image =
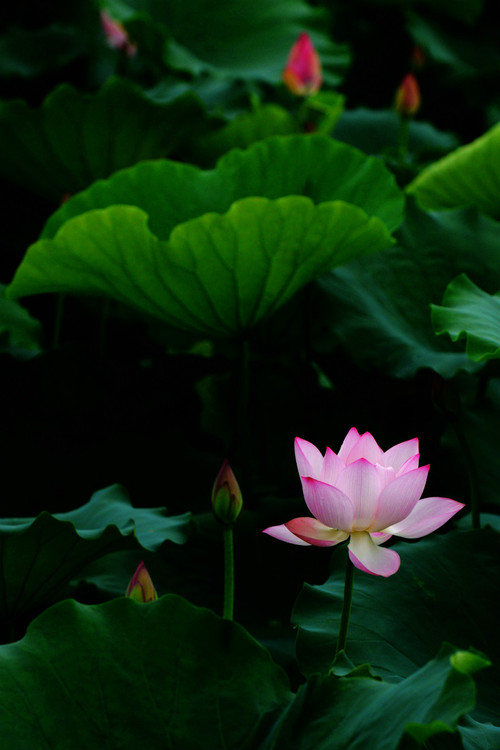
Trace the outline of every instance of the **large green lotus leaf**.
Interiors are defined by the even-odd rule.
[[[161,239],[167,239],[177,224],[211,211],[226,212],[234,201],[249,196],[261,196],[273,199],[288,195],[306,195],[316,203],[340,200],[359,206],[369,215],[379,217],[392,232],[403,220],[404,198],[393,177],[378,159],[367,156],[356,149],[321,135],[291,135],[270,137],[243,150],[236,149],[221,158],[214,170],[203,171],[193,166],[168,160],[143,163],[121,171],[104,181],[99,181],[66,203],[49,219],[42,236],[52,237],[66,220],[81,213],[115,204],[131,204],[142,208],[149,216],[150,229]]]
[[[69,600],[52,607],[31,624],[23,640],[0,648],[0,717],[3,744],[12,750],[48,747],[83,749],[102,747],[124,750],[175,748],[179,750],[242,750],[256,747],[258,739],[275,712],[290,700],[291,695],[285,673],[272,660],[269,654],[238,624],[222,620],[208,610],[195,607],[180,597],[170,595],[145,605],[123,598],[98,606],[85,606]]]
[[[476,206],[479,210],[497,219],[500,219],[500,181],[498,177],[500,169],[500,123],[472,143],[460,148],[423,170],[420,174],[407,188],[408,192],[415,195],[422,206],[430,210],[460,207],[470,205]]]
[[[77,193],[97,179],[105,177],[117,170],[142,160],[166,156],[181,143],[207,130],[207,121],[204,109],[197,97],[187,94],[163,105],[149,100],[138,87],[125,79],[112,78],[96,93],[81,93],[64,83],[48,96],[39,109],[32,109],[23,100],[0,102],[0,175],[5,178],[59,202],[68,194]]]
[[[262,80],[275,85],[279,83],[290,50],[300,32],[308,30],[321,58],[325,80],[330,85],[337,85],[340,81],[339,75],[349,64],[347,46],[334,44],[324,31],[317,31],[313,28],[324,29],[325,10],[312,8],[302,0],[221,0],[216,3],[205,0],[171,0],[167,3],[154,0],[105,0],[103,4],[113,16],[123,21],[133,20],[135,16],[146,18],[168,31],[164,61],[172,68],[188,71],[196,75],[206,71],[230,78]]]
[[[500,226],[497,222],[480,215],[473,209],[454,212],[426,213],[409,200],[405,222],[396,235],[399,244],[386,253],[364,258],[336,270],[318,281],[322,294],[315,296],[315,314],[332,342],[332,332],[363,366],[376,367],[398,377],[410,377],[420,368],[431,368],[445,377],[451,377],[460,369],[470,370],[478,368],[459,347],[444,338],[435,337],[429,310],[430,303],[440,304],[447,284],[463,270],[492,292],[500,288],[500,269],[498,261],[498,248],[500,244]],[[317,346],[324,347],[324,341],[318,337]]]
[[[123,489],[116,484],[94,494],[89,502],[77,510],[53,515],[44,511],[34,519],[1,519],[0,524],[0,561],[4,574],[0,580],[0,617],[10,619],[37,608],[40,604],[53,598],[65,583],[73,578],[90,562],[113,551],[133,548],[155,550],[166,540],[178,543],[186,542],[191,514],[167,517],[162,508],[154,509],[134,508]]]
[[[442,747],[459,750],[462,746],[456,730],[459,719],[474,706],[475,692],[472,674],[488,665],[487,659],[467,651],[458,651],[446,645],[440,649],[438,656],[397,685],[373,679],[366,666],[342,677],[313,675],[299,691],[294,701],[288,706],[261,750],[311,750],[364,750],[369,747],[373,750],[395,750],[403,748]],[[423,744],[432,738],[442,738],[444,733],[449,744]]]
[[[379,219],[368,217],[360,208],[338,201],[316,205],[306,197],[291,196],[273,201],[262,198],[247,198],[233,204],[227,214],[208,214],[179,225],[173,231],[168,242],[162,242],[149,231],[147,214],[134,206],[114,206],[80,215],[65,223],[53,240],[41,240],[30,247],[8,290],[12,296],[49,292],[77,292],[109,296],[182,329],[209,336],[232,336],[242,332],[279,307],[316,276],[355,257],[382,249],[391,243],[390,234]]]
[[[473,361],[481,361],[489,359],[496,359],[500,357],[500,292],[494,295],[490,295],[478,288],[465,274],[461,274],[448,285],[445,292],[442,306],[432,305],[432,321],[437,335],[448,333],[453,342],[466,337],[466,353]]]
[[[370,663],[376,673],[391,681],[407,678],[426,663],[442,642],[446,640],[461,648],[473,647],[491,657],[493,666],[480,676],[478,706],[473,718],[482,721],[494,721],[500,714],[500,658],[496,619],[492,613],[492,604],[500,597],[500,561],[498,553],[500,534],[488,528],[477,531],[456,531],[419,540],[414,543],[398,542],[394,547],[401,556],[401,566],[397,574],[387,579],[355,571],[353,604],[346,649],[349,658],[356,664]],[[345,547],[334,552],[332,575],[323,586],[305,586],[296,603],[292,618],[298,626],[297,656],[305,674],[327,671],[333,658],[343,598]]]

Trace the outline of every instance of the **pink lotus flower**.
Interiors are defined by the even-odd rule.
[[[322,80],[321,61],[313,44],[310,37],[307,33],[302,32],[293,46],[291,50],[285,67],[282,76],[283,81],[289,90],[294,94],[300,96],[310,95],[317,92],[320,88],[322,84]]]
[[[450,499],[438,497],[421,498],[430,466],[419,467],[418,438],[398,444],[384,453],[370,433],[359,434],[353,427],[347,435],[337,455],[328,447],[324,457],[314,445],[297,437],[295,441],[295,454],[306,503],[314,517],[296,518],[282,525],[266,528],[264,532],[280,540],[299,545],[333,546],[349,538],[349,557],[356,567],[366,572],[387,577],[398,571],[401,557],[393,550],[379,547],[393,535],[408,538],[417,538],[427,535],[443,525],[465,505]]]

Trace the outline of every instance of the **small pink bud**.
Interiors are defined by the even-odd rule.
[[[136,54],[137,50],[136,45],[132,43],[126,30],[120,22],[114,20],[105,11],[101,11],[101,25],[103,30],[109,47],[119,50],[125,53],[127,57],[131,58]]]
[[[143,562],[141,561],[131,579],[126,592],[126,596],[139,603],[145,603],[155,601],[158,597],[150,576]]]
[[[212,506],[215,517],[225,524],[230,524],[234,523],[240,514],[243,504],[241,492],[238,483],[230,466],[226,458],[224,461],[215,481],[212,491]]]
[[[316,93],[320,88],[322,84],[322,77],[321,62],[319,57],[310,37],[307,33],[302,32],[293,46],[291,50],[285,67],[282,76],[283,81],[289,90],[294,94],[300,96],[304,96]]]
[[[413,73],[408,73],[404,78],[397,90],[395,98],[395,109],[404,117],[411,117],[419,110],[421,103],[421,97],[418,83]]]

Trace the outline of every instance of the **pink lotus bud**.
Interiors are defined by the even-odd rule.
[[[126,592],[126,596],[139,603],[145,603],[155,601],[158,597],[150,576],[143,562],[141,561],[131,579]]]
[[[230,466],[226,458],[224,461],[215,481],[212,492],[212,506],[214,514],[218,520],[225,524],[230,524],[234,523],[240,514],[243,504],[241,492],[238,483]]]
[[[404,78],[397,90],[395,98],[395,109],[404,117],[411,117],[419,110],[421,103],[421,97],[418,83],[413,73],[408,73]]]
[[[289,90],[294,94],[300,96],[304,96],[316,93],[320,88],[322,84],[322,79],[321,62],[319,57],[309,35],[302,31],[291,50],[285,67],[282,76],[283,81]]]
[[[101,25],[103,30],[109,47],[119,50],[125,53],[127,57],[131,58],[136,54],[137,49],[136,45],[132,43],[126,30],[120,22],[114,20],[105,11],[101,11]]]

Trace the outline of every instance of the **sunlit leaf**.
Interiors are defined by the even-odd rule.
[[[369,218],[360,208],[338,201],[316,205],[306,197],[291,196],[273,201],[262,198],[248,198],[235,202],[227,214],[208,214],[179,225],[173,231],[168,242],[162,242],[149,231],[147,214],[132,206],[115,206],[82,214],[65,223],[53,240],[41,240],[29,249],[8,290],[14,296],[46,292],[76,292],[109,296],[179,328],[208,336],[233,336],[243,332],[281,306],[314,277],[354,258],[387,247],[392,241],[386,228],[378,218]]]
[[[84,212],[117,204],[136,205],[148,214],[150,229],[161,239],[167,239],[177,224],[211,211],[222,213],[228,210],[234,201],[249,196],[261,196],[272,199],[288,195],[305,195],[316,203],[339,200],[359,206],[370,216],[377,216],[393,232],[403,221],[404,198],[393,177],[378,159],[366,156],[356,149],[321,135],[291,135],[270,137],[243,150],[235,149],[221,158],[214,170],[203,171],[191,165],[165,160],[143,163],[117,173],[107,180],[99,181],[80,194],[73,197],[52,216],[44,229],[43,236],[52,237],[66,219]]]
[[[415,195],[422,206],[431,210],[474,205],[481,211],[497,219],[500,218],[500,182],[498,178],[500,167],[500,125],[497,125],[473,142],[456,150],[423,170],[420,174],[407,188],[409,192]]]

